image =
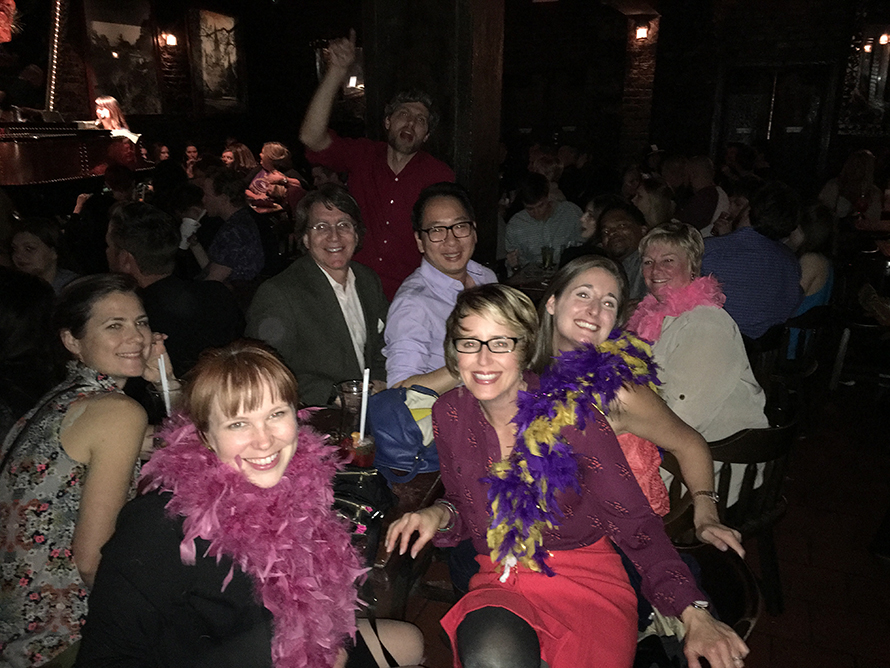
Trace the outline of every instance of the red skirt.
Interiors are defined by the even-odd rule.
[[[505,608],[523,619],[536,630],[541,646],[542,658],[552,668],[577,668],[581,666],[596,666],[600,668],[629,668],[633,663],[637,637],[637,619],[636,596],[630,585],[620,559],[608,539],[604,538],[589,546],[563,551],[552,551],[548,563],[557,575],[552,577],[532,571],[522,566],[513,569],[506,583],[498,581],[503,569],[496,570],[488,555],[477,556],[481,571],[470,580],[470,591],[442,618],[441,623],[451,640],[455,668],[461,668],[455,641],[457,628],[466,615],[475,610],[490,606]]]

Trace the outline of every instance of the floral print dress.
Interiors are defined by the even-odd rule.
[[[71,362],[66,380],[52,390],[12,428],[0,449],[0,633],[0,666],[40,666],[80,637],[80,629],[86,618],[88,592],[74,562],[71,547],[87,466],[70,458],[61,446],[60,433],[62,421],[74,401],[98,394],[121,391],[110,378],[76,362]]]

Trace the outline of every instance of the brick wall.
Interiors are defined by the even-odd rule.
[[[622,119],[620,156],[625,160],[644,153],[649,143],[649,129],[652,110],[653,86],[656,70],[656,53],[659,36],[659,18],[651,18],[648,23],[649,30],[646,39],[636,39],[636,20],[630,17],[627,21],[627,54],[622,103]]]

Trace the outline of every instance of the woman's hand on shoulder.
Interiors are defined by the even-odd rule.
[[[398,543],[400,556],[406,552],[412,536],[417,531],[418,536],[411,549],[411,555],[414,559],[420,551],[432,538],[447,520],[448,511],[444,506],[434,505],[416,512],[407,513],[390,525],[387,531],[385,542],[387,552],[392,552]]]
[[[706,658],[712,668],[742,668],[744,661],[750,650],[741,638],[728,626],[714,619],[709,612],[690,606],[683,611],[681,618],[686,628],[684,651],[690,668],[701,668],[700,657]]]
[[[705,523],[696,526],[696,536],[701,542],[710,544],[723,551],[730,549],[734,550],[740,557],[745,558],[745,551],[741,543],[741,534],[737,531],[718,522],[714,521],[715,522]]]

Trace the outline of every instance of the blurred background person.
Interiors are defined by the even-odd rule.
[[[28,274],[0,266],[0,443],[16,421],[36,404],[40,397],[64,376],[55,361],[55,339],[50,322],[55,293],[46,282]]]
[[[106,130],[128,130],[129,126],[117,100],[113,97],[109,96],[100,96],[95,99],[96,111],[96,125]]]
[[[23,272],[39,277],[52,286],[56,293],[78,276],[75,272],[61,265],[68,261],[61,228],[55,221],[44,218],[28,218],[20,224],[12,239],[12,259],[16,268]]]

